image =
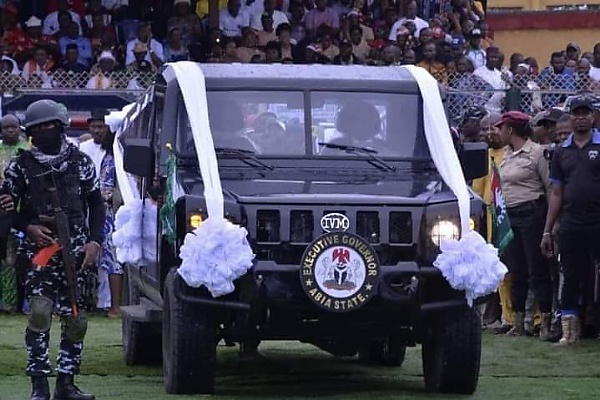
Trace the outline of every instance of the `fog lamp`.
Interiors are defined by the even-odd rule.
[[[201,224],[203,221],[203,216],[200,214],[191,214],[189,217],[189,225],[194,229],[198,228]]]

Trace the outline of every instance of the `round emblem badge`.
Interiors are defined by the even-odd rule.
[[[319,237],[308,246],[302,258],[300,272],[300,280],[305,291],[311,300],[320,307],[333,312],[348,312],[363,306],[369,301],[375,291],[380,269],[380,265],[377,254],[370,244],[360,237],[351,233],[339,232],[331,232]]]

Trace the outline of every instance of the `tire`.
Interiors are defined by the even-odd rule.
[[[176,270],[172,269],[168,274],[165,281],[163,303],[162,345],[163,353],[163,371],[166,393],[171,394],[212,394],[214,390],[216,369],[217,365],[216,358],[216,326],[213,314],[205,309],[184,304],[175,297],[173,292],[176,276]]]
[[[406,354],[406,347],[400,340],[388,339],[386,340],[371,341],[364,349],[359,350],[359,361],[364,364],[385,366],[394,367],[400,367],[404,362]]]
[[[124,359],[125,363],[130,366],[137,365],[160,365],[162,360],[161,343],[161,337],[159,327],[146,323],[135,321],[123,316],[122,321],[122,340]]]
[[[426,389],[431,392],[436,392],[460,394],[472,394],[477,390],[480,369],[482,330],[481,318],[477,309],[465,307],[452,312],[446,312],[442,315],[433,316],[425,330],[422,347],[423,370]]]

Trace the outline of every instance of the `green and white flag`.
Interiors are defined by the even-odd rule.
[[[492,220],[492,243],[498,250],[499,255],[503,254],[507,246],[513,238],[514,236],[506,208],[500,182],[500,175],[496,164],[492,159],[491,192],[491,197],[492,201],[490,205]]]
[[[169,243],[174,244],[176,239],[176,215],[175,204],[178,199],[185,194],[183,189],[177,179],[177,156],[171,151],[168,156],[167,165],[167,177],[164,203],[160,210],[160,217],[162,225],[162,230],[163,234],[167,239]]]

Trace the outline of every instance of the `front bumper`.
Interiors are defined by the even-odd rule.
[[[316,307],[308,298],[300,284],[298,265],[282,265],[269,261],[258,261],[248,275],[238,280],[235,292],[217,299],[213,298],[205,288],[196,289],[190,288],[178,275],[175,282],[174,295],[183,302],[203,307],[242,312],[248,312],[256,305],[265,306],[271,304],[287,307],[312,309]],[[451,288],[438,269],[430,266],[420,267],[414,262],[403,262],[393,266],[381,266],[379,282],[374,296],[364,308],[409,309],[413,312],[432,312],[467,305],[464,293]]]

